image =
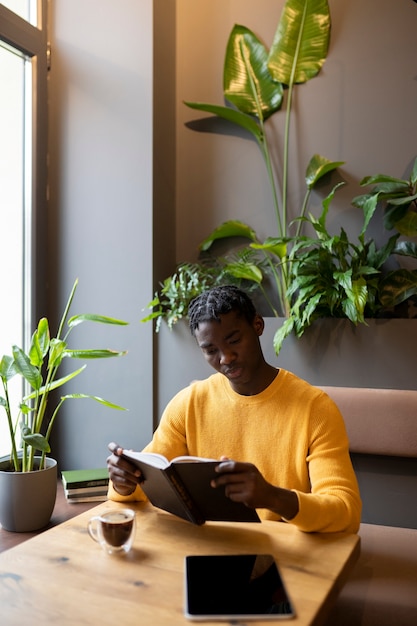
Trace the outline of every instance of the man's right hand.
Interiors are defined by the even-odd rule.
[[[127,460],[121,457],[123,449],[115,443],[111,442],[108,447],[112,454],[107,459],[107,465],[109,473],[109,477],[113,484],[114,489],[122,496],[126,496],[130,495],[135,491],[136,487],[142,480],[142,476],[140,470]]]

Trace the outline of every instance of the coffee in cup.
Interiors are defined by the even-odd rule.
[[[135,512],[130,509],[116,509],[91,518],[88,523],[88,531],[93,540],[97,542],[102,546],[104,550],[110,554],[121,552],[128,552],[132,545],[134,539],[135,525]]]

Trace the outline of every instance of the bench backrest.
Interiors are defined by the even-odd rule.
[[[344,418],[349,438],[351,452],[356,453],[408,457],[417,457],[417,390],[403,390],[320,386],[337,404]]]

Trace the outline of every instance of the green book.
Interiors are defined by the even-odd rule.
[[[73,489],[90,487],[105,486],[109,484],[109,476],[107,466],[106,468],[92,469],[70,470],[62,471],[61,473],[64,489]]]

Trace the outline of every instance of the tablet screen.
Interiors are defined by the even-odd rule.
[[[275,561],[272,555],[262,554],[245,554],[241,555],[186,556],[185,561],[185,616],[193,620],[214,619],[277,619],[294,617],[294,611],[286,591]]]

